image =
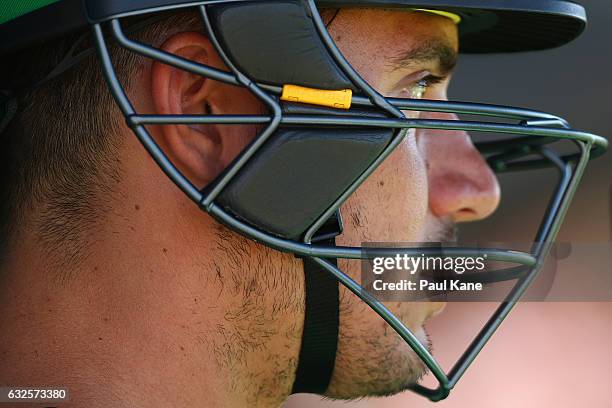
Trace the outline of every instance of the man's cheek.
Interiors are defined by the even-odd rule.
[[[387,222],[392,233],[389,240],[409,242],[414,242],[422,240],[428,205],[428,188],[427,173],[424,159],[420,153],[412,133],[407,136],[405,140],[388,159],[384,165],[383,190],[379,197],[386,197],[384,205],[388,206],[387,211],[383,216],[388,217]]]
[[[382,164],[357,190],[347,201],[341,210],[345,225],[345,233],[337,239],[340,245],[360,245],[364,242],[421,242],[424,237],[428,204],[428,195],[427,174],[425,164],[418,150],[415,139],[411,133]]]

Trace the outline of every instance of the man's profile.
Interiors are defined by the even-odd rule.
[[[161,170],[140,143],[114,101],[96,57],[91,54],[73,68],[17,97],[19,109],[2,135],[2,262],[0,266],[0,356],[0,384],[51,385],[69,387],[72,401],[64,406],[119,407],[173,406],[178,407],[278,407],[294,389],[305,328],[306,292],[302,259],[246,238],[196,207]],[[365,242],[454,242],[457,224],[485,219],[497,209],[501,195],[497,178],[464,129],[410,128],[396,148],[339,208],[344,226],[334,243],[340,247],[358,247]],[[342,56],[375,91],[387,98],[444,101],[461,48],[460,19],[455,13],[424,9],[321,7],[321,18]],[[380,317],[347,288],[339,286],[337,345],[325,397],[344,399],[393,394],[406,390],[423,376],[428,366]],[[267,115],[271,109],[247,87],[217,81],[163,62],[139,56],[109,41],[109,52],[120,81],[135,110],[144,116],[197,117],[216,115]],[[267,122],[217,124],[194,120],[188,124],[146,124],[148,133],[177,169],[202,191],[215,184],[255,141]],[[130,37],[165,53],[226,73],[233,69],[205,29],[199,12],[178,10],[151,21],[130,20]],[[93,46],[79,32],[10,54],[14,64],[1,68],[7,81],[40,80],[57,66],[76,43],[81,50]],[[400,302],[386,305],[426,348],[431,347],[423,325],[445,306],[434,302]],[[455,112],[400,110],[410,120],[458,121]],[[359,282],[360,261],[339,258],[337,267]],[[315,193],[303,190],[304,198]]]

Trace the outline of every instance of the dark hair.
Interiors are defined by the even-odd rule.
[[[73,265],[81,260],[92,243],[92,236],[115,197],[115,188],[121,177],[120,164],[117,152],[122,143],[118,128],[123,119],[107,88],[96,56],[93,54],[67,72],[37,88],[18,96],[18,112],[7,129],[0,137],[2,145],[0,152],[0,247],[4,254],[23,228],[28,228],[50,253],[61,250],[62,264]],[[4,85],[32,83],[42,78],[61,62],[83,33],[44,43],[4,58],[9,64],[1,64],[0,73]],[[180,13],[148,26],[132,36],[138,40],[156,45],[172,32],[196,27],[197,13]],[[125,50],[111,45],[111,54],[120,80],[126,89],[131,89],[131,81],[145,60]]]
[[[121,179],[120,163],[117,153],[122,142],[118,129],[124,118],[112,99],[94,53],[68,72],[18,97],[19,111],[0,139],[0,254],[5,253],[23,228],[29,228],[48,253],[50,259],[58,259],[52,254],[61,254],[60,267],[77,265],[86,255],[105,216],[116,198],[115,187]],[[17,84],[34,83],[44,77],[60,63],[84,34],[80,33],[57,40],[46,42],[3,59],[11,63],[0,66],[0,88]],[[198,12],[189,11],[167,15],[133,34],[133,39],[157,46],[170,35],[177,32],[203,28]],[[110,50],[119,79],[127,90],[131,90],[131,81],[147,60],[112,45]],[[326,25],[331,24],[340,9],[322,9],[321,13]],[[83,44],[86,49],[93,44]]]

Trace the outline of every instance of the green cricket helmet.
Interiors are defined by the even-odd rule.
[[[585,8],[573,2],[561,0],[262,0],[220,0],[198,1],[172,0],[31,0],[0,5],[0,56],[50,38],[82,30],[92,37],[109,88],[133,132],[161,169],[195,204],[232,230],[274,249],[295,254],[304,259],[306,303],[303,337],[293,392],[325,393],[335,364],[339,317],[338,283],[345,286],[366,303],[394,329],[433,373],[440,385],[432,389],[414,383],[413,390],[435,401],[445,398],[539,272],[549,252],[589,159],[604,152],[608,144],[605,138],[572,129],[567,121],[557,116],[527,109],[482,104],[384,97],[362,78],[344,57],[332,39],[318,11],[322,7],[382,7],[427,12],[447,17],[458,25],[461,53],[490,53],[540,50],[560,46],[576,38],[586,28]],[[475,131],[504,136],[475,144],[496,172],[523,171],[550,167],[558,170],[559,180],[530,251],[516,251],[509,248],[369,248],[336,246],[334,238],[343,232],[339,208],[404,139],[409,129],[430,129]],[[485,281],[515,281],[513,288],[448,374],[408,328],[376,298],[336,266],[336,259],[366,259],[397,254],[416,256],[423,254],[451,257],[481,256],[515,265],[480,277]],[[268,107],[268,113],[260,115],[150,115],[137,112],[117,78],[108,47],[109,40],[134,53],[201,76],[248,89]],[[214,182],[200,189],[181,173],[148,133],[147,126],[166,124],[262,125],[257,137]],[[126,19],[153,17],[159,13],[191,9],[199,12],[208,35],[229,70],[224,71],[176,56],[132,39],[125,28]],[[479,120],[439,120],[406,118],[401,110],[469,114]],[[80,61],[80,55],[67,55],[60,68],[49,74],[53,78]],[[574,150],[561,152],[554,148],[558,141],[573,141]]]

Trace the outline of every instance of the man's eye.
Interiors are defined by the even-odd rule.
[[[422,99],[428,89],[429,83],[426,79],[422,79],[408,87],[403,88],[401,91],[401,97],[405,98],[416,99]]]
[[[411,98],[414,99],[422,99],[424,96],[430,84],[427,80],[428,79],[423,79],[415,84],[412,90]]]
[[[443,83],[447,77],[431,75],[427,71],[418,75],[414,74],[407,77],[402,81],[402,85],[398,86],[399,91],[393,93],[401,98],[418,99],[423,99],[428,90],[438,84]]]

